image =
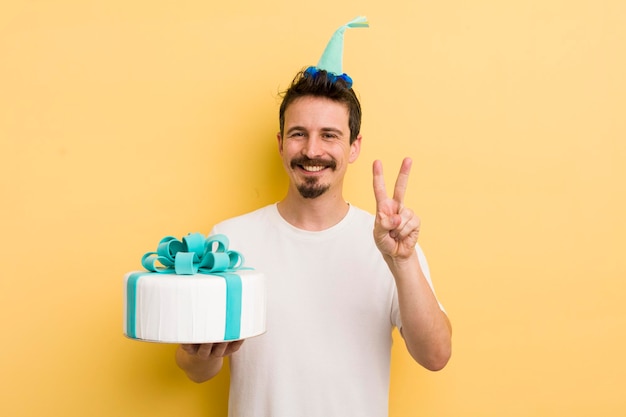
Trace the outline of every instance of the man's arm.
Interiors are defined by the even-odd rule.
[[[223,364],[223,358],[230,355],[235,352],[241,347],[243,340],[233,342],[198,344],[183,344],[179,345],[176,351],[176,363],[186,374],[192,381],[199,383],[207,381],[217,375],[221,369]]]
[[[398,298],[402,323],[401,333],[405,341],[408,351],[415,360],[430,371],[437,371],[443,369],[451,356],[451,325],[447,316],[441,309],[437,300],[420,267],[416,252],[412,257],[406,260],[400,260],[384,256],[395,279],[398,292]]]
[[[401,332],[411,356],[425,368],[435,371],[444,368],[451,355],[451,326],[447,316],[441,309],[432,290],[421,269],[415,247],[419,236],[420,220],[412,211],[402,205],[412,162],[408,157],[403,162],[395,185],[393,198],[388,197],[385,188],[381,161],[375,161],[373,166],[374,192],[377,206],[375,224],[373,233],[376,244],[394,277],[398,291],[398,298],[402,323]]]

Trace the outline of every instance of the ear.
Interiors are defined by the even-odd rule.
[[[281,156],[282,156],[283,150],[283,143],[282,136],[280,132],[278,132],[276,136],[277,137],[278,149]]]
[[[355,162],[360,154],[361,146],[362,136],[359,134],[352,144],[350,146],[350,153],[348,161],[351,163]]]

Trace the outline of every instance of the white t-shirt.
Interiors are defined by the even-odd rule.
[[[388,415],[388,399],[392,329],[401,325],[395,282],[372,238],[374,216],[352,205],[341,223],[323,231],[314,232],[297,229],[282,219],[275,204],[217,224],[212,232],[225,234],[230,240],[229,248],[243,253],[246,265],[266,274],[268,281],[267,333],[247,340],[230,359],[230,378],[229,417],[383,417]],[[422,251],[417,247],[422,270],[430,283],[428,266]]]

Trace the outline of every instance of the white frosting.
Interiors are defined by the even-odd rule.
[[[129,304],[128,295],[128,280],[133,273],[127,273],[124,278],[124,333],[131,338],[164,343],[207,343],[224,341],[226,322],[226,280],[220,276],[204,274],[185,275],[146,273],[137,280],[134,312],[135,330],[128,329]],[[251,270],[240,270],[235,273],[240,276],[242,285],[241,296],[242,303],[239,340],[259,335],[266,331],[266,278],[263,273]]]

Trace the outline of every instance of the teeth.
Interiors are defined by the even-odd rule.
[[[309,172],[318,172],[325,168],[322,166],[302,166],[303,169]]]

